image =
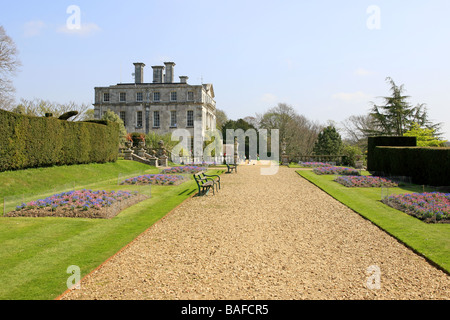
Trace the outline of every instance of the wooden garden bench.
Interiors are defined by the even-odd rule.
[[[234,170],[236,174],[237,172],[237,164],[231,164],[233,165],[226,164],[226,165],[228,169],[229,170],[225,173],[232,173],[233,169]]]
[[[220,185],[220,176],[218,175],[208,175],[203,172],[200,175],[201,177],[211,181],[213,181],[217,191],[221,188]]]
[[[206,178],[202,178],[201,175],[201,174],[194,174],[193,176],[196,182],[198,187],[199,195],[204,195],[208,193],[210,188],[212,187],[213,191],[213,194],[215,194],[214,189],[214,181],[211,180]]]

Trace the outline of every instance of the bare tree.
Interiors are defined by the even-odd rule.
[[[86,120],[89,115],[85,113],[92,107],[88,104],[78,104],[74,102],[64,103],[63,104],[40,99],[35,99],[31,100],[21,99],[19,104],[13,108],[10,109],[10,111],[27,115],[35,116],[39,116],[41,117],[48,113],[52,114],[54,117],[58,117],[68,112],[77,110],[78,114],[70,119],[72,121],[82,120]]]
[[[12,84],[11,78],[16,72],[21,64],[18,58],[18,51],[16,46],[14,42],[6,33],[3,27],[4,26],[0,26],[0,108],[6,109],[10,108],[13,103],[14,99],[13,94],[15,91],[14,87]]]
[[[280,142],[286,142],[286,152],[293,158],[302,155],[308,155],[312,153],[317,137],[322,128],[322,126],[316,123],[312,122],[302,115],[299,115],[293,107],[284,103],[280,103],[275,107],[270,109],[262,115],[257,115],[259,122],[259,128],[266,129],[279,129],[279,134]]]

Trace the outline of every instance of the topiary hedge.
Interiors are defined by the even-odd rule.
[[[416,184],[435,186],[450,186],[450,148],[436,148],[414,147],[375,147],[374,156],[377,160],[377,172],[383,172],[384,175],[393,176],[407,176],[412,178],[412,182]]]
[[[435,186],[450,186],[450,148],[434,148],[416,147],[416,137],[370,137],[368,141],[368,170],[374,174],[378,175],[395,176],[405,176],[412,177],[412,183]]]
[[[376,147],[380,146],[403,147],[413,147],[417,146],[417,137],[410,137],[388,136],[378,136],[376,137],[369,137],[368,140],[367,168],[368,171],[376,172],[379,165],[377,164],[378,158],[374,156],[374,152]]]
[[[51,117],[33,117],[0,110],[0,171],[13,170],[45,166],[111,162],[116,161],[118,156],[119,129],[117,124],[103,121],[77,122],[64,121]]]

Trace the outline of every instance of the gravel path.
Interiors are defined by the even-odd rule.
[[[450,299],[450,277],[432,266],[424,259],[301,177],[292,169],[281,167],[277,175],[269,176],[260,175],[260,166],[240,166],[237,174],[222,175],[222,189],[215,196],[197,197],[188,200],[156,224],[126,248],[82,281],[81,288],[65,294],[62,299],[253,299],[261,300],[292,299]],[[369,280],[377,277],[367,271],[372,265],[380,269],[380,289],[367,288],[377,283]]]

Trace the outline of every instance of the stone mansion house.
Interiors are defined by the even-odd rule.
[[[216,129],[216,107],[213,84],[189,85],[187,76],[179,76],[180,82],[174,82],[174,62],[165,62],[163,66],[153,66],[153,81],[149,83],[144,83],[144,63],[135,63],[134,83],[122,83],[105,87],[95,87],[94,117],[99,120],[107,110],[111,110],[120,116],[128,133],[134,132],[147,133],[153,131],[159,134],[171,133],[176,129],[187,129],[194,137],[194,124],[201,124],[202,136],[205,136],[204,132],[209,129]]]

